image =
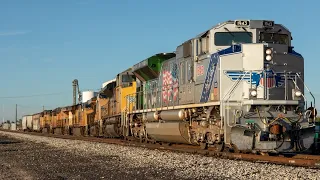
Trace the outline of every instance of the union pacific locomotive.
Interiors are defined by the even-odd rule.
[[[311,93],[304,82],[304,60],[302,55],[293,50],[291,32],[284,26],[268,20],[237,20],[223,22],[188,40],[177,46],[176,51],[156,54],[138,63],[118,74],[99,92],[97,96],[85,103],[49,110],[33,115],[39,122],[39,131],[51,133],[98,136],[112,138],[135,138],[141,142],[194,144],[204,149],[212,146],[221,151],[228,149],[240,151],[261,152],[295,152],[304,151],[312,147],[314,140],[314,121],[317,114],[316,109],[312,105],[308,107],[306,93]],[[314,98],[310,100],[314,103]]]

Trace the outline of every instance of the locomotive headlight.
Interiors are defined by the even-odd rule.
[[[271,55],[272,54],[272,50],[270,49],[266,49],[266,53],[267,55]]]
[[[256,97],[257,96],[257,92],[258,91],[254,90],[252,91],[251,92],[251,96]]]
[[[295,94],[295,96],[300,97],[302,94],[302,92],[300,91],[296,91]]]
[[[271,55],[267,55],[266,58],[267,61],[271,61],[272,60],[272,56]]]

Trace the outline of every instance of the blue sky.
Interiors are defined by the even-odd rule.
[[[214,1],[210,0],[200,1],[167,0],[157,1],[138,0],[134,1],[116,0],[63,0],[49,1],[31,0],[27,1],[9,0],[1,0],[0,5],[0,69],[0,97],[61,93],[56,95],[27,98],[0,98],[0,105],[4,106],[5,113],[1,118],[14,119],[16,102],[18,106],[19,118],[23,114],[34,113],[42,110],[42,106],[50,108],[72,104],[72,80],[78,78],[81,90],[100,88],[102,83],[111,79],[119,72],[149,56],[159,52],[174,51],[177,45],[220,22],[236,19],[268,19],[285,25],[293,34],[295,50],[301,53],[305,58],[306,82],[316,96],[320,98],[320,87],[315,74],[318,70],[317,46],[320,41],[318,15],[317,1],[302,4],[297,1],[276,1],[272,0],[260,2],[255,0],[239,1]]]

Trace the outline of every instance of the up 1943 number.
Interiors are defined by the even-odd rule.
[[[235,25],[238,26],[249,26],[250,24],[250,22],[245,20],[237,20],[236,22],[235,20]]]

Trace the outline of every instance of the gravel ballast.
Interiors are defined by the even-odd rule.
[[[118,179],[220,179],[320,179],[320,170],[297,167],[291,167],[279,165],[222,159],[211,157],[155,150],[150,150],[142,148],[92,142],[73,140],[60,139],[0,131],[0,138],[6,136],[9,138],[14,138],[23,142],[11,144],[0,144],[0,178],[8,179],[9,175],[15,171],[20,172],[13,179]]]

